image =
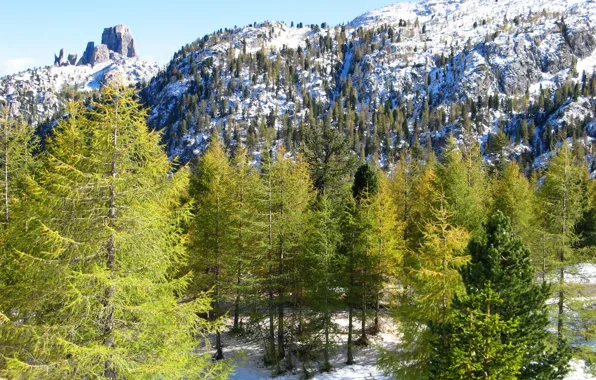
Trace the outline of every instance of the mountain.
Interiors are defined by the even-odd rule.
[[[54,65],[26,70],[22,72],[0,78],[0,103],[5,102],[10,94],[16,103],[15,112],[32,124],[36,125],[52,119],[63,106],[68,99],[91,96],[103,84],[113,81],[118,81],[126,85],[139,85],[144,81],[149,81],[158,71],[157,64],[140,59],[137,52],[130,28],[125,25],[119,25],[104,29],[101,44],[96,45],[90,41],[80,59],[77,54],[70,54],[66,57],[63,48],[54,58]]]
[[[401,2],[366,13],[343,25],[268,22],[219,30],[182,47],[164,69],[139,59],[129,28],[123,25],[105,29],[100,46],[90,42],[81,58],[61,53],[55,57],[55,66],[30,70],[0,79],[0,101],[12,86],[17,90],[21,113],[35,124],[53,117],[67,98],[86,96],[115,76],[142,89],[142,97],[150,108],[149,126],[162,131],[169,155],[186,161],[203,150],[215,128],[231,148],[242,142],[257,154],[265,145],[283,146],[292,153],[303,141],[305,128],[330,126],[343,132],[355,153],[386,166],[395,161],[401,148],[409,145],[417,155],[433,149],[438,152],[450,133],[465,144],[477,139],[488,162],[494,163],[505,157],[519,160],[526,171],[542,167],[552,149],[564,141],[580,142],[596,176],[591,144],[596,136],[596,123],[592,121],[596,111],[596,39],[593,25],[596,18],[596,2],[589,0],[424,0],[417,2]]]
[[[218,128],[230,146],[241,140],[258,151],[266,140],[274,140],[292,150],[300,140],[301,126],[325,123],[344,131],[356,152],[385,164],[394,160],[398,149],[406,144],[414,147],[439,149],[449,132],[461,138],[463,126],[469,126],[489,160],[495,160],[503,149],[506,156],[520,159],[525,166],[539,166],[548,152],[564,139],[573,137],[582,141],[589,152],[596,130],[591,122],[595,107],[593,74],[596,63],[594,27],[596,3],[586,0],[423,0],[419,2],[402,2],[369,12],[344,25],[309,25],[266,22],[241,28],[223,29],[188,44],[176,53],[166,69],[153,78],[144,95],[152,110],[149,122],[152,127],[163,130],[169,153],[187,159],[203,150],[212,128]]]

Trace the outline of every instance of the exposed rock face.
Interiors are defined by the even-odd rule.
[[[54,66],[58,67],[59,66],[66,66],[68,63],[64,55],[64,49],[61,49],[58,56],[55,56],[54,62]]]
[[[90,64],[93,66],[94,64],[105,62],[110,60],[110,52],[107,45],[103,44],[101,44],[96,46],[93,53]]]
[[[69,64],[72,65],[76,65],[77,55],[78,54],[69,54],[67,59]]]
[[[569,45],[572,52],[580,58],[585,58],[591,54],[596,47],[596,41],[593,34],[591,30],[585,29],[578,29],[572,28],[570,29],[565,29],[564,32],[565,40]]]
[[[125,57],[137,57],[138,55],[132,35],[128,26],[122,24],[116,26],[104,29],[102,36],[102,44],[105,44],[109,50],[113,51]]]
[[[118,25],[113,27],[105,28],[102,35],[102,43],[97,45],[92,41],[88,42],[85,51],[77,63],[77,55],[71,54],[66,58],[62,49],[59,56],[55,56],[54,66],[81,65],[93,65],[111,60],[115,61],[124,58],[133,58],[138,56],[134,40],[129,27],[125,25]]]
[[[95,46],[94,42],[90,41],[87,45],[86,49],[78,63],[78,65],[84,65],[91,64],[91,60],[94,52]]]

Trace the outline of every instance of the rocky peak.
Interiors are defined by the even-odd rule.
[[[86,65],[91,64],[91,62],[95,47],[95,43],[93,41],[89,41],[91,42],[88,42],[87,46],[82,56],[77,64],[78,65]]]
[[[64,49],[60,50],[59,54],[54,56],[54,66],[59,67],[73,65],[89,65],[93,66],[96,64],[119,59],[123,57],[128,58],[134,58],[139,56],[129,27],[123,24],[112,27],[105,28],[102,34],[101,44],[97,45],[92,41],[88,42],[85,51],[77,63],[77,54],[69,54],[65,57]]]
[[[138,56],[133,38],[129,27],[123,24],[112,27],[105,28],[102,34],[102,44],[105,44],[109,50],[119,54],[125,57],[133,58]]]
[[[67,66],[68,64],[68,62],[66,58],[64,53],[64,49],[60,49],[60,50],[59,54],[54,56],[54,66],[58,67],[61,66]]]

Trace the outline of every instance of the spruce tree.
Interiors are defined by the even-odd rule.
[[[203,336],[210,324],[196,315],[209,311],[210,300],[202,294],[184,303],[178,298],[184,293],[190,280],[190,276],[174,277],[185,257],[179,221],[189,213],[179,208],[179,200],[188,183],[186,169],[173,174],[172,166],[161,149],[157,133],[148,131],[145,112],[136,100],[133,91],[104,88],[100,101],[87,108],[80,105],[71,107],[69,117],[58,125],[34,176],[27,176],[23,199],[14,208],[14,223],[10,223],[4,248],[16,270],[11,282],[1,289],[0,311],[10,320],[0,325],[2,363],[0,374],[10,378],[159,378],[224,377],[227,372],[225,363],[213,364],[205,351],[195,352],[197,335]]]
[[[547,329],[549,325],[547,301],[551,293],[548,284],[534,284],[534,272],[530,260],[530,253],[514,235],[510,220],[500,211],[492,216],[486,226],[486,238],[470,242],[469,249],[472,261],[461,270],[466,290],[465,296],[455,298],[453,306],[454,314],[445,322],[432,325],[437,338],[433,355],[433,374],[439,378],[452,378],[458,373],[468,378],[562,379],[567,372],[566,364],[569,359],[569,349],[564,345],[560,345]],[[482,348],[474,346],[483,342]]]

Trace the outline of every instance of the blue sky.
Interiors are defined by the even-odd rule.
[[[332,25],[347,22],[367,11],[397,2],[399,0],[299,0],[286,0],[282,1],[264,0],[245,1],[237,0],[186,1],[178,0],[122,0],[118,1],[60,0],[0,0],[0,7],[0,75],[12,73],[26,68],[53,64],[53,54],[64,48],[66,54],[75,53],[81,55],[88,41],[100,42],[103,28],[123,23],[130,26],[141,56],[163,64],[183,45],[220,28],[243,26],[256,21],[272,20],[302,22],[306,24],[326,22]]]

